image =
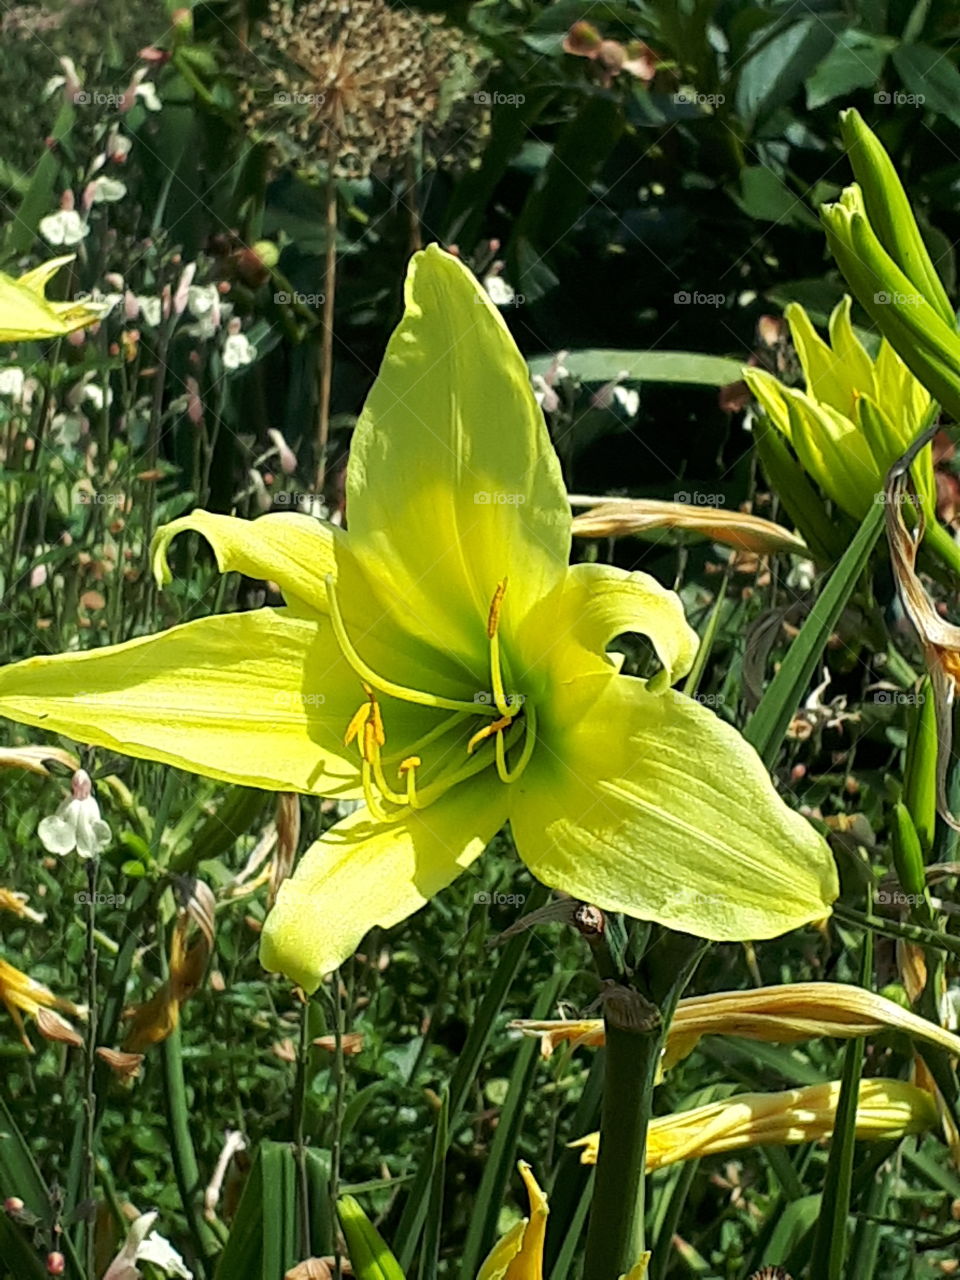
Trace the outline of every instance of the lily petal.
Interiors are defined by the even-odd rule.
[[[344,728],[364,697],[355,676],[342,657],[327,619],[298,619],[284,610],[265,609],[198,620],[126,643],[81,653],[34,658],[0,670],[0,715],[139,758],[156,760],[208,776],[248,786],[346,796],[359,795],[355,750],[343,746]],[[385,698],[383,713],[398,744],[415,738],[434,724],[427,710]]]
[[[151,552],[153,572],[160,586],[166,585],[173,578],[166,559],[170,543],[180,533],[191,529],[201,534],[212,547],[220,572],[236,571],[251,577],[275,582],[290,606],[301,605],[325,615],[328,611],[325,577],[330,574],[336,575],[335,538],[343,534],[324,522],[299,513],[271,513],[252,520],[214,514],[199,509],[164,526],[157,532]]]
[[[524,650],[542,656],[533,660],[551,668],[555,679],[569,679],[588,672],[619,671],[623,656],[606,652],[606,646],[617,636],[630,631],[648,636],[663,667],[646,685],[654,693],[668,687],[690,671],[699,646],[699,636],[687,623],[679,596],[642,571],[629,572],[609,565],[579,563],[570,569],[559,601],[550,600],[530,618],[522,643]]]
[[[267,970],[283,973],[309,992],[353,953],[366,933],[374,926],[389,927],[413,914],[478,858],[506,818],[505,790],[497,779],[477,779],[455,788],[426,808],[391,824],[375,821],[364,807],[329,829],[303,856],[293,876],[281,885],[275,906],[267,918],[261,940],[261,962]]]
[[[530,1206],[529,1217],[523,1219],[498,1241],[478,1272],[477,1280],[542,1280],[546,1227],[549,1211],[547,1198],[538,1184],[529,1165],[524,1161],[520,1161],[518,1167],[526,1189]]]
[[[652,696],[638,679],[588,676],[560,689],[544,723],[540,749],[515,790],[510,817],[518,850],[533,874],[544,883],[600,906],[716,941],[768,938],[827,915],[839,888],[830,849],[812,826],[781,802],[758,756],[734,729],[697,702],[672,691]]]
[[[530,603],[561,583],[569,560],[571,518],[558,461],[530,385],[527,367],[503,320],[479,283],[458,260],[433,245],[413,258],[406,281],[404,317],[390,341],[380,373],[363,410],[353,438],[347,488],[350,541],[372,582],[390,584],[380,594],[381,607],[402,617],[406,631],[466,658],[478,677],[485,675],[488,653],[485,629],[491,601],[501,579],[509,578],[501,628],[509,634]]]
[[[366,660],[376,669],[388,673],[395,679],[416,685],[426,680],[434,692],[456,696],[476,682],[476,676],[446,654],[405,634],[393,614],[378,607],[371,583],[358,564],[341,529],[301,513],[273,513],[249,520],[197,510],[162,527],[155,537],[151,553],[153,571],[159,585],[166,585],[172,577],[167,558],[170,543],[178,534],[190,530],[200,533],[212,547],[220,573],[232,571],[275,582],[292,614],[313,617],[330,613],[326,582],[328,575],[337,581],[348,628]]]

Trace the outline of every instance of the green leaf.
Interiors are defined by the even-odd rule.
[[[483,1176],[473,1204],[473,1210],[465,1244],[461,1253],[460,1280],[473,1280],[496,1238],[498,1220],[517,1154],[517,1150],[528,1101],[533,1095],[534,1080],[539,1061],[539,1044],[534,1038],[526,1038],[518,1048],[506,1098],[500,1112],[494,1138],[484,1165]],[[556,973],[544,985],[531,1015],[534,1020],[547,1019],[569,977],[566,973]]]
[[[738,81],[735,103],[737,113],[751,122],[789,101],[828,54],[837,36],[828,20],[817,14],[803,18],[770,38],[764,31],[746,56]]]
[[[811,227],[817,226],[817,219],[806,207],[802,198],[794,192],[785,179],[765,165],[745,166],[740,172],[738,187],[729,188],[729,193],[736,204],[750,217],[757,220]]]
[[[869,88],[878,82],[888,55],[896,48],[896,40],[877,36],[858,30],[841,31],[834,47],[806,83],[807,110],[813,110],[839,97],[845,97],[855,90]]]
[[[436,1280],[439,1261],[441,1236],[443,1227],[444,1189],[447,1150],[449,1143],[449,1095],[445,1090],[435,1126],[429,1198],[419,1270],[419,1280]]]
[[[740,379],[743,362],[725,357],[693,352],[659,351],[635,351],[612,349],[584,349],[566,354],[562,364],[583,382],[605,383],[621,376],[633,381],[673,383],[721,387]],[[527,362],[533,375],[545,375],[554,361],[554,356],[537,356]]]
[[[945,116],[955,124],[960,125],[960,73],[950,59],[948,52],[939,51],[926,44],[903,44],[893,53],[893,61],[907,93],[917,96],[916,109],[936,112]],[[901,113],[906,107],[898,106]]]
[[[745,728],[744,736],[756,749],[768,767],[772,764],[789,723],[799,705],[831,634],[866,565],[883,527],[883,505],[875,502],[866,516],[857,534],[831,576],[829,582],[787,653],[779,670],[767,689]]]
[[[451,1080],[449,1094],[449,1131],[455,1133],[498,1017],[528,945],[530,934],[525,932],[511,939],[504,948],[499,962],[472,1025]],[[415,1179],[408,1192],[403,1214],[394,1237],[394,1250],[404,1271],[409,1268],[426,1219],[428,1191],[433,1172],[433,1157],[422,1161]],[[534,912],[546,902],[547,891],[538,884],[530,894],[525,905],[527,912]]]
[[[848,1232],[860,1077],[863,1069],[865,1040],[858,1037],[849,1041],[844,1050],[841,1085],[822,1196],[822,1207],[814,1240],[810,1273],[822,1280],[841,1280],[848,1244]],[[868,932],[863,941],[861,965],[861,984],[867,986],[873,972],[873,936]]]

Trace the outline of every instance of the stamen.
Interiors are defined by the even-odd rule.
[[[516,765],[513,769],[508,769],[506,754],[507,749],[502,732],[497,734],[495,746],[497,771],[500,778],[504,783],[509,784],[517,780],[525,770],[532,756],[536,741],[536,713],[532,702],[527,709],[524,719],[525,733],[524,744]]]
[[[495,707],[502,717],[512,718],[520,707],[511,710],[511,702],[507,698],[503,682],[499,646],[499,627],[502,604],[508,581],[506,577],[498,585],[492,599],[488,615],[487,633],[490,644],[490,659],[491,681]]]
[[[400,765],[398,769],[398,775],[401,779],[406,778],[406,793],[407,803],[413,807],[417,807],[417,796],[415,775],[422,762],[419,756],[408,756]]]
[[[363,681],[389,696],[415,704],[471,714],[495,715],[498,708],[482,703],[452,699],[397,684],[380,676],[365,663],[353,646],[347,633],[337,599],[334,575],[326,575],[325,584],[330,610],[331,623],[342,654]]]
[[[506,590],[508,580],[506,576],[498,585],[493,597],[488,614],[487,631],[488,638],[492,639],[497,635],[503,598]]]
[[[474,750],[480,743],[496,733],[498,734],[504,729],[509,728],[512,722],[512,717],[505,717],[483,727],[470,738],[467,745],[467,754],[472,755]]]
[[[398,820],[402,815],[402,810],[389,814],[384,810],[373,786],[372,767],[369,761],[364,760],[361,765],[361,777],[365,800],[368,808],[373,817],[379,822],[392,822]]]
[[[344,737],[344,745],[349,746],[364,727],[370,715],[371,708],[369,702],[363,704],[354,714],[350,721]]]

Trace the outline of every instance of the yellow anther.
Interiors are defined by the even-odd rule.
[[[498,631],[502,603],[508,580],[505,576],[498,585],[492,599],[488,615],[487,630],[488,638],[493,639]]]
[[[369,725],[375,743],[379,747],[385,746],[385,734],[382,716],[379,705],[376,700],[375,696],[372,692],[369,694],[370,700],[371,713]]]
[[[420,757],[413,755],[403,760],[398,769],[398,775],[406,781],[406,802],[413,808],[418,807],[418,797],[416,783],[416,771],[421,765]]]
[[[483,727],[470,738],[467,745],[467,755],[472,754],[476,747],[486,739],[510,727],[512,723],[512,718],[506,716]]]
[[[371,708],[370,703],[364,703],[354,714],[350,721],[344,736],[344,744],[349,746],[365,726],[371,714]]]

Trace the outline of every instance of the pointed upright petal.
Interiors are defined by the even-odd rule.
[[[501,622],[508,637],[531,601],[547,593],[562,580],[569,558],[571,517],[558,462],[529,382],[527,367],[501,317],[478,282],[458,260],[433,245],[412,260],[406,284],[406,309],[358,423],[351,451],[347,512],[351,542],[373,583],[380,583],[380,605],[403,616],[405,630],[473,660],[479,676],[486,662],[486,623],[491,600],[500,580],[510,579]]]
[[[310,993],[324,977],[350,956],[372,926],[389,927],[415,913],[477,858],[506,819],[505,789],[494,776],[457,786],[422,811],[408,811],[393,824],[375,820],[364,807],[330,829],[304,854],[292,878],[283,882],[261,937],[261,960],[266,969],[283,973]]]
[[[832,855],[819,833],[779,798],[758,756],[736,731],[698,703],[672,691],[652,696],[640,681],[621,676],[587,677],[560,688],[542,727],[541,746],[523,777],[511,789],[511,821],[518,851],[534,875],[544,883],[598,905],[712,940],[768,938],[827,915],[839,889]]]

